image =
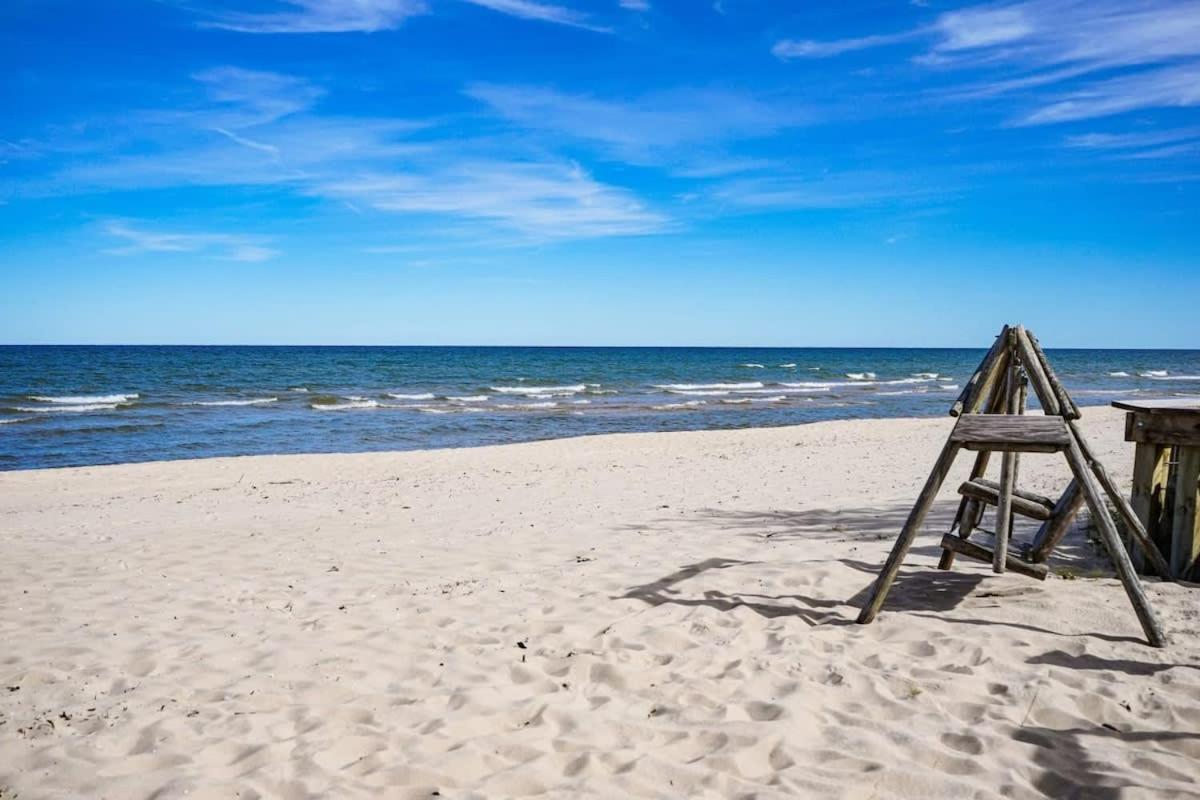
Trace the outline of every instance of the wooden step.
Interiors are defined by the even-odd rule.
[[[942,548],[976,560],[991,564],[994,559],[993,550],[981,546],[951,534],[945,534],[941,543]],[[1009,552],[1006,557],[1005,563],[1008,570],[1039,580],[1045,580],[1049,572],[1048,567],[1044,564],[1035,564],[1028,562]]]
[[[1060,417],[1002,414],[967,414],[959,417],[950,438],[969,450],[978,451],[1044,452],[1060,452],[1069,448],[1071,435],[1065,421]]]
[[[1056,502],[1035,493],[1014,489],[1012,501],[1012,510],[1024,516],[1043,521],[1051,518]],[[998,505],[1000,487],[997,482],[981,478],[964,482],[958,489],[959,493],[993,506]]]

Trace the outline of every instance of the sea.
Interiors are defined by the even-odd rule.
[[[0,470],[16,470],[239,455],[403,450],[475,446],[610,433],[783,426],[835,419],[945,415],[985,352],[981,349],[821,348],[746,348],[115,346],[0,346]],[[1200,350],[1048,350],[1048,359],[1079,405],[1105,404],[1122,398],[1200,397]]]

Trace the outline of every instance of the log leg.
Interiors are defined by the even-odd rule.
[[[1130,506],[1137,519],[1141,522],[1153,544],[1161,551],[1169,552],[1169,546],[1163,547],[1162,517],[1164,509],[1168,469],[1168,459],[1169,449],[1161,445],[1146,443],[1137,443],[1135,451],[1132,491],[1130,498]],[[1145,569],[1145,556],[1140,549],[1132,557],[1136,568]],[[1131,530],[1128,543],[1132,545],[1136,538]]]
[[[1000,486],[996,516],[996,523],[993,556],[993,571],[999,575],[1005,572],[1008,550],[1009,536],[1012,524],[1012,495],[1014,490],[1018,460],[1018,454],[1006,450],[1002,456]]]
[[[1200,503],[1200,447],[1176,447],[1177,463],[1174,505],[1172,519],[1171,574],[1177,578],[1184,578],[1194,562],[1200,555],[1200,523],[1197,519],[1197,508]]]
[[[934,501],[960,449],[960,444],[948,439],[913,508],[910,513],[894,546],[863,607],[857,620],[861,624],[868,624],[874,620],[883,604],[902,563]]]
[[[1157,573],[1169,581],[1172,573],[1165,559],[1130,506],[1129,501],[1116,485],[1101,462],[1095,458],[1075,421],[1071,420],[1068,424],[1081,457],[1090,468],[1109,498],[1118,510],[1133,537],[1137,542]]]
[[[1051,518],[1043,523],[1035,537],[1028,554],[1029,560],[1035,563],[1044,563],[1068,531],[1071,523],[1084,503],[1084,499],[1078,480],[1072,480],[1062,496],[1055,505]]]
[[[1079,444],[1073,435],[1066,455],[1075,479],[1079,482],[1082,494],[1088,506],[1104,544],[1116,568],[1119,577],[1138,617],[1149,644],[1155,647],[1165,647],[1166,639],[1159,622],[1151,607],[1138,577],[1121,542],[1114,522],[1104,502],[1098,485],[1081,451]]]

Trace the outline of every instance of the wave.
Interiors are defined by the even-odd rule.
[[[506,404],[496,405],[497,409],[511,410],[545,409],[558,407],[558,403],[553,401],[538,402],[514,404]]]
[[[677,403],[654,405],[650,407],[654,410],[675,410],[691,408],[695,408],[706,404],[706,401],[700,400],[694,400]]]
[[[305,387],[291,387],[288,391],[296,392],[301,393],[305,393],[309,392],[309,389]]]
[[[730,390],[764,388],[764,383],[757,381],[750,382],[726,383],[692,384],[670,384],[654,385],[654,388],[675,392],[688,391],[719,390]]]
[[[474,395],[470,396],[447,396],[447,400],[458,403],[468,403],[485,402],[490,398],[486,395]],[[417,399],[428,399],[423,397]]]
[[[920,372],[916,373],[911,373],[913,378],[929,380],[933,380],[939,378],[939,373],[933,372]]]
[[[32,417],[13,417],[11,418],[0,418],[0,425],[7,424],[17,423],[32,420]]]
[[[454,412],[450,409],[442,408],[431,406],[398,406],[403,407],[412,408],[422,413],[437,414],[447,414]]]
[[[725,389],[703,389],[695,390],[673,389],[667,389],[667,393],[679,395],[692,396],[724,396],[729,394],[731,390]]]
[[[78,413],[111,410],[115,410],[124,404],[114,403],[92,403],[72,405],[63,404],[46,406],[37,406],[33,407],[15,406],[13,410],[29,413],[45,413],[49,412],[70,413]]]
[[[752,363],[744,363],[739,365],[740,367],[745,368],[750,368],[761,369],[765,368],[765,365],[758,363]]]
[[[945,384],[939,388],[948,391],[952,391],[959,390],[960,388],[959,384]]]
[[[748,404],[753,401],[749,398],[733,398],[729,399],[723,399],[718,402],[725,404],[731,404],[735,405]]]
[[[278,401],[278,397],[271,397],[267,398],[262,398],[231,400],[207,401],[195,401],[183,403],[180,405],[195,406],[249,406],[270,404]]]
[[[775,385],[797,389],[804,388],[812,390],[828,390],[834,388],[874,386],[874,382],[868,381],[808,381],[806,382],[782,382]]]
[[[1129,373],[1125,371],[1110,371],[1107,376],[1114,377],[1130,377]]]
[[[793,369],[797,367],[797,363],[782,363],[778,365],[779,368],[788,369]]]
[[[1153,380],[1166,381],[1200,381],[1200,375],[1157,375],[1148,377]]]
[[[387,397],[400,400],[429,400],[434,399],[435,395],[431,393],[415,393],[411,394],[395,393],[387,393]],[[361,400],[366,398],[359,398],[348,398],[355,400]]]
[[[1138,373],[1139,377],[1150,378],[1160,378],[1167,377],[1170,373],[1166,370],[1145,370]]]
[[[85,396],[29,396],[28,399],[45,403],[71,405],[90,405],[127,403],[140,397],[137,393],[99,395]]]
[[[577,399],[570,402],[574,405],[589,405],[593,401],[586,399]]]
[[[869,372],[851,373],[845,373],[845,377],[855,381],[859,381],[874,380],[876,377],[876,373],[867,371]]]
[[[351,399],[347,398],[350,402],[342,403],[316,403],[310,404],[310,408],[321,411],[336,411],[377,408],[381,406],[377,401],[363,398],[355,399]]]
[[[573,394],[585,391],[588,387],[584,384],[574,384],[570,385],[548,386],[494,386],[490,388],[494,391],[503,394],[526,395],[534,396],[539,395],[556,395]]]
[[[789,387],[781,384],[759,389],[755,389],[739,390],[733,393],[741,395],[778,395],[782,394],[787,395],[829,392],[829,387]]]

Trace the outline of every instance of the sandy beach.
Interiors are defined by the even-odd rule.
[[[854,624],[857,609],[953,422],[944,418],[825,422],[789,428],[600,436],[483,448],[401,453],[228,458],[0,474],[4,558],[0,562],[0,798],[598,797],[1081,798],[1200,797],[1200,589],[1148,580],[1146,589],[1173,641],[1162,651],[1145,646],[1134,613],[1079,524],[1051,564],[1061,574],[1041,583],[961,558],[949,574],[934,567],[968,460],[960,459],[881,616],[871,627]],[[1089,408],[1083,426],[1112,473],[1128,481],[1133,448],[1122,441],[1121,413]],[[1068,480],[1061,457],[1025,456],[1021,487],[1056,496]]]

